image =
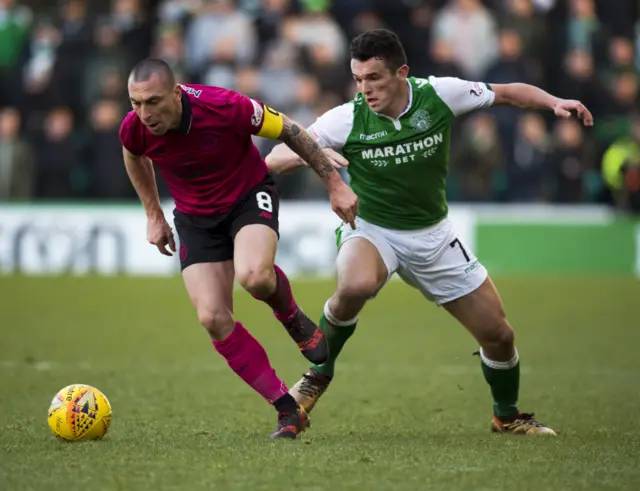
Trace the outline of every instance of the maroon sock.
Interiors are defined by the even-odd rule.
[[[243,327],[241,323],[237,322],[231,334],[225,339],[221,341],[213,341],[214,347],[226,360],[231,369],[236,373],[250,386],[271,404],[287,393],[288,389],[284,382],[277,376],[275,371],[270,364],[267,354],[259,342]]]
[[[269,305],[272,309],[276,318],[282,322],[287,322],[291,320],[296,313],[298,308],[293,295],[289,281],[285,273],[276,265],[273,266],[276,274],[276,287],[274,292],[266,299],[260,299]]]

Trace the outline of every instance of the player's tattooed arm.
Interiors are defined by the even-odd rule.
[[[283,128],[279,138],[283,142],[302,158],[320,177],[328,188],[332,209],[344,222],[350,224],[355,230],[355,221],[358,205],[358,199],[353,190],[346,185],[323,150],[309,133],[287,117],[283,116]]]
[[[288,174],[302,167],[309,167],[309,165],[284,143],[280,143],[273,148],[269,154],[265,157],[265,161],[270,171],[275,174]],[[333,167],[338,170],[345,168],[349,165],[348,160],[339,153],[331,148],[323,148],[323,151],[330,161]]]
[[[298,124],[287,117],[283,115],[283,128],[279,139],[284,143],[312,168],[329,187],[338,181],[342,182],[341,178],[322,149],[310,134]]]

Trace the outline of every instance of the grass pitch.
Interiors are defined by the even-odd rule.
[[[499,278],[497,282],[515,331],[522,362],[521,409],[533,412],[561,434],[558,438],[527,439],[489,434],[491,402],[471,337],[450,318],[400,282],[393,282],[366,308],[355,335],[346,346],[338,364],[338,376],[312,414],[312,428],[298,441],[271,441],[267,437],[275,426],[275,411],[230,371],[198,325],[180,278],[144,279],[109,278],[0,278],[0,489],[8,491],[74,489],[111,490],[342,490],[640,490],[640,307],[640,281],[621,278]],[[48,405],[56,391],[71,383],[90,383],[105,392],[114,409],[113,425],[103,442],[63,443],[51,436],[45,419]],[[267,307],[237,291],[236,314],[266,347],[276,371],[292,386],[308,366]],[[317,317],[334,284],[330,281],[294,283],[298,300],[308,313]]]

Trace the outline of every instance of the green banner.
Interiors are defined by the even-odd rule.
[[[477,255],[492,274],[589,274],[640,275],[640,220],[618,218],[590,223],[555,223],[551,220],[544,223],[533,223],[527,220],[523,223],[478,220],[476,232],[476,247]]]

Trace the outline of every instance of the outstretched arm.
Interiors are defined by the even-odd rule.
[[[586,126],[593,126],[593,117],[587,108],[579,101],[560,99],[535,86],[523,83],[496,84],[468,81],[453,77],[430,77],[429,80],[436,92],[447,105],[456,117],[474,110],[485,108],[495,105],[507,105],[521,108],[537,110],[553,110],[557,117],[570,118],[573,110]]]
[[[495,95],[494,105],[508,105],[526,109],[543,110],[553,110],[556,116],[566,119],[572,117],[572,111],[574,111],[579,119],[582,120],[585,126],[593,126],[593,117],[589,110],[579,101],[575,100],[567,100],[558,98],[535,86],[522,83],[512,83],[508,84],[500,84],[490,85]]]

